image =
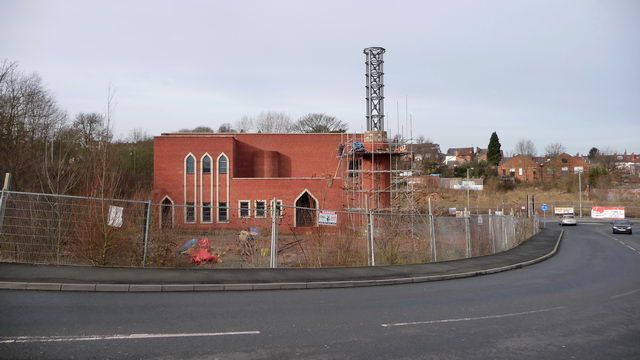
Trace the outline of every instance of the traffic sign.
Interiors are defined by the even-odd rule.
[[[547,204],[545,203],[544,202],[541,206],[541,210],[544,212],[547,212],[548,210],[549,209]]]

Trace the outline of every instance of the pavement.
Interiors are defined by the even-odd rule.
[[[397,266],[354,267],[307,269],[193,269],[125,268],[41,265],[4,263],[0,264],[0,289],[27,290],[149,292],[200,291],[267,290],[335,288],[403,284],[463,278],[500,272],[519,268],[542,261],[552,256],[557,252],[562,236],[562,230],[548,227],[516,248],[498,254],[452,261]]]
[[[579,225],[575,227],[565,227],[558,253],[544,261],[515,270],[454,280],[353,288],[267,291],[171,292],[77,292],[0,290],[0,359],[177,359],[186,360],[223,359],[239,360],[294,359],[392,359],[396,360],[435,359],[634,359],[640,359],[640,234],[612,235],[610,225]]]

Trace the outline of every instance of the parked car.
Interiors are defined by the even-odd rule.
[[[632,224],[630,221],[626,220],[617,220],[612,223],[612,232],[613,234],[622,233],[632,234]]]
[[[564,226],[566,225],[571,226],[575,226],[577,225],[577,221],[576,220],[575,215],[571,214],[564,214],[560,220],[559,225]]]

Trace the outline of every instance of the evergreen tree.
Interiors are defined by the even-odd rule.
[[[493,132],[490,138],[490,141],[488,145],[488,151],[487,156],[488,162],[492,165],[498,165],[502,157],[501,152],[501,145],[497,133]]]

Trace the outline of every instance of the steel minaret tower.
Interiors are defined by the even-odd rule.
[[[367,127],[367,132],[384,132],[384,76],[383,65],[384,63],[383,56],[385,49],[381,47],[371,47],[363,49],[366,56],[366,86],[366,99],[367,107],[366,111]]]

